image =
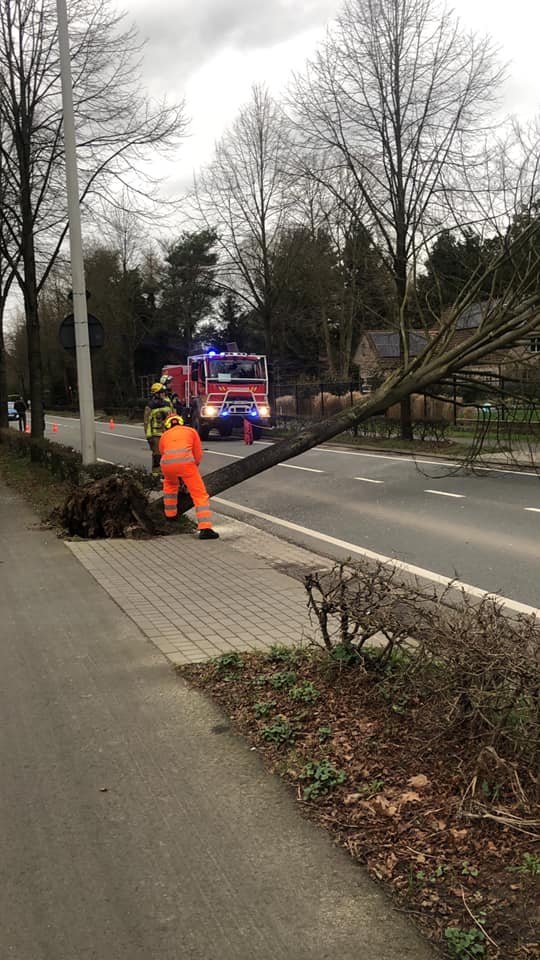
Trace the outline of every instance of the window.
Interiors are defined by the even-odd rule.
[[[540,353],[540,336],[532,336],[529,341],[529,352],[534,353]]]
[[[221,381],[253,380],[261,380],[265,377],[263,361],[244,358],[228,358],[224,357],[213,359],[208,361],[209,374],[210,379],[217,379]]]

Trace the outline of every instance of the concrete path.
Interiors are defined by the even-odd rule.
[[[133,620],[144,634],[176,665],[200,661],[231,651],[268,650],[272,644],[294,645],[312,638],[315,631],[307,612],[307,597],[301,578],[306,572],[331,566],[332,562],[235,519],[219,515],[220,541],[200,542],[194,535],[164,537],[142,542],[122,540],[71,542],[66,545],[116,602]]]
[[[50,533],[37,529],[31,513],[12,492],[0,487],[0,612],[1,781],[0,802],[0,957],[13,960],[309,960],[338,957],[342,960],[427,960],[435,955],[366,875],[318,829],[302,820],[286,787],[265,772],[256,754],[228,730],[223,717],[209,702],[177,679],[169,664],[63,544]]]

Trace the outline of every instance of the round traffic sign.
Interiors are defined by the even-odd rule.
[[[105,339],[105,332],[102,323],[94,316],[88,313],[88,324],[89,344],[91,349],[98,349],[103,347]],[[63,320],[59,330],[59,337],[61,345],[67,350],[74,351],[75,345],[74,314],[69,314]]]

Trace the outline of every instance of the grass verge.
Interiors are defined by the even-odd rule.
[[[274,648],[270,654],[230,654],[213,662],[178,668],[184,678],[219,702],[234,725],[255,746],[268,767],[290,783],[304,814],[326,829],[353,858],[366,865],[372,877],[385,886],[399,905],[449,957],[491,960],[523,960],[539,956],[535,921],[540,863],[534,837],[495,815],[470,816],[463,801],[471,769],[470,744],[457,729],[441,732],[438,704],[431,700],[403,703],[388,697],[384,687],[360,665],[333,661],[323,652]],[[486,782],[485,791],[497,790],[497,785]],[[503,804],[504,796],[494,796],[495,806]]]
[[[44,464],[31,461],[28,457],[19,455],[7,445],[0,443],[0,479],[9,486],[15,488],[28,502],[43,524],[62,533],[62,529],[52,515],[60,508],[75,489],[74,484],[53,474]],[[178,534],[192,534],[196,525],[185,515],[179,516],[173,524],[164,517],[161,499],[149,504],[148,512],[156,529],[157,535],[164,536]]]
[[[53,477],[47,468],[39,463],[34,463],[24,458],[16,456],[5,446],[0,445],[0,477],[5,484],[16,489],[29,503],[42,522],[48,523],[51,512],[62,504],[71,491],[71,486],[69,482]]]

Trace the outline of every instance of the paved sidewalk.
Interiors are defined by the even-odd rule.
[[[152,642],[175,664],[195,662],[232,651],[263,650],[274,644],[294,644],[313,638],[314,628],[307,613],[307,596],[300,579],[307,571],[329,567],[332,562],[237,520],[218,514],[219,541],[201,542],[193,535],[158,538],[151,541],[113,541],[71,542],[66,544],[87,569]]]
[[[229,730],[222,715],[206,698],[179,680],[168,663],[59,539],[40,528],[27,506],[13,492],[0,486],[1,561],[0,566],[0,696],[2,705],[0,818],[2,889],[0,897],[0,956],[17,960],[256,960],[396,960],[433,960],[435,954],[373,882],[321,830],[301,818],[285,785],[265,772],[255,752]],[[193,550],[206,545],[182,538],[176,547]]]

